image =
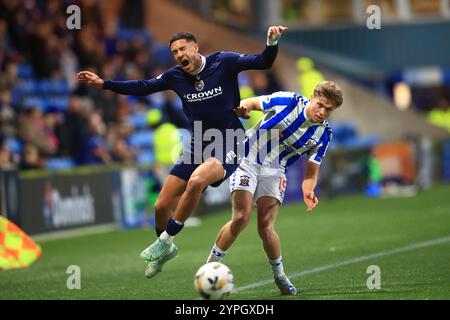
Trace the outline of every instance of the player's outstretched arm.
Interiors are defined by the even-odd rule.
[[[251,69],[260,70],[269,69],[273,64],[277,55],[278,51],[278,47],[277,45],[282,33],[287,29],[287,27],[281,26],[270,26],[267,32],[266,46],[262,53],[258,54],[247,54],[238,56],[235,62],[235,67],[238,72]]]
[[[83,83],[90,85],[99,89],[102,89],[104,81],[96,74],[92,72],[88,71],[82,71],[78,73],[77,72],[76,78],[77,76],[77,80]]]
[[[304,200],[307,207],[306,211],[311,212],[316,206],[319,202],[318,198],[314,193],[314,189],[317,183],[320,165],[317,164],[311,161],[307,161],[304,180],[303,179],[302,188]]]
[[[239,106],[234,109],[235,113],[241,118],[245,119],[249,119],[250,117],[250,112],[253,110],[257,110],[262,111],[261,103],[259,97],[253,97],[255,98],[250,98],[242,100]]]
[[[89,71],[80,71],[76,76],[78,81],[95,87],[99,89],[106,89],[123,95],[144,96],[153,93],[165,90],[170,89],[170,86],[165,79],[161,76],[147,80],[140,80],[118,81],[104,80],[94,73]]]

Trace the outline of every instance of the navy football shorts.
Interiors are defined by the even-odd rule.
[[[179,159],[170,172],[170,174],[178,177],[186,181],[188,181],[195,170],[201,164],[190,164],[182,163]],[[213,187],[218,187],[233,174],[239,166],[239,163],[221,163],[225,171],[225,176],[221,179],[210,185]],[[179,158],[181,159],[184,157],[182,156]]]

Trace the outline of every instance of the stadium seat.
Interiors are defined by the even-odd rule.
[[[6,144],[11,152],[12,153],[18,155],[20,155],[22,151],[23,147],[23,143],[20,139],[14,138],[7,138],[6,140]]]
[[[155,158],[154,153],[150,150],[143,150],[139,152],[137,156],[137,160],[138,164],[145,165],[153,164],[155,160]]]
[[[441,160],[442,166],[442,176],[444,180],[450,182],[450,140],[448,140],[443,143],[442,148],[442,162]]]
[[[23,95],[27,95],[34,94],[36,90],[36,86],[35,81],[31,80],[25,80],[21,82],[19,88],[18,88],[22,96]]]
[[[126,120],[128,123],[132,124],[134,128],[139,129],[145,128],[147,124],[146,114],[144,113],[139,113],[141,112],[137,113],[134,113],[127,117]]]
[[[51,158],[48,158],[46,162],[45,168],[48,170],[61,170],[73,168],[75,164],[74,160],[70,157],[55,157]]]
[[[132,147],[144,148],[148,148],[153,147],[153,132],[150,130],[144,130],[146,131],[141,131],[135,132],[129,136],[128,141],[129,145]]]
[[[116,37],[121,40],[130,41],[134,39],[140,39],[144,41],[147,45],[151,46],[153,41],[151,34],[147,31],[145,30],[137,29],[123,28],[121,27],[116,34]]]
[[[330,123],[333,133],[333,140],[338,144],[344,144],[348,141],[352,140],[353,139],[357,136],[357,131],[355,125],[351,123],[341,122],[333,122],[335,123]]]
[[[30,108],[35,107],[45,110],[47,106],[46,100],[39,96],[36,96],[32,95],[34,96],[29,96],[24,98],[23,105],[24,103],[25,108]]]
[[[36,93],[42,94],[46,94],[47,93],[50,91],[51,85],[49,81],[43,80],[40,80],[36,81]]]
[[[353,138],[348,140],[341,144],[342,146],[348,149],[361,148],[369,148],[369,149],[373,147],[377,144],[383,141],[383,137],[379,135],[369,135],[367,136],[357,136]]]
[[[33,69],[31,65],[27,64],[19,64],[18,69],[18,77],[21,79],[33,78]]]

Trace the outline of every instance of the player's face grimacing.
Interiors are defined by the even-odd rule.
[[[184,39],[180,39],[172,43],[171,47],[171,51],[173,56],[176,61],[184,71],[190,73],[196,70],[200,67],[201,63],[201,57],[198,53],[198,44],[188,41]]]
[[[313,96],[310,101],[310,104],[307,110],[307,114],[310,121],[317,123],[321,123],[328,118],[331,114],[336,108],[333,104],[329,102],[326,98],[318,96]]]

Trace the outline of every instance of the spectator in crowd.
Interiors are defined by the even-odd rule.
[[[284,90],[274,74],[273,70],[266,70],[264,71],[256,71],[252,72],[251,77],[251,86],[256,96],[270,94],[279,91]]]
[[[87,140],[87,151],[86,158],[84,164],[104,164],[109,163],[113,160],[108,150],[106,141],[104,135],[106,132],[106,127],[102,119],[100,114],[97,112],[93,112],[89,117],[88,133]]]
[[[4,72],[0,72],[0,88],[4,90],[11,90],[18,81],[18,67],[17,63],[10,61],[8,61],[4,66]]]
[[[0,133],[7,137],[11,137],[15,136],[16,129],[15,128],[15,114],[14,110],[11,105],[11,90],[4,88],[2,88],[0,83]]]
[[[39,150],[39,152],[46,156],[50,156],[55,155],[57,151],[57,147],[48,139],[48,135],[46,131],[43,114],[40,108],[34,107],[29,107],[23,114],[19,116],[18,123],[18,135],[24,142],[34,144]]]
[[[0,167],[1,169],[5,169],[9,168],[13,166],[13,162],[12,162],[10,150],[6,144],[1,143],[0,146]]]
[[[84,161],[84,147],[87,128],[86,120],[81,112],[81,97],[76,95],[72,95],[69,100],[65,122],[66,126],[61,128],[59,135],[60,139],[62,142],[61,149],[61,153],[73,155],[76,164],[81,165]]]
[[[122,139],[117,139],[113,144],[111,153],[112,161],[125,163],[130,164],[136,163],[135,162],[135,157],[134,153],[131,148],[127,145],[126,140]]]
[[[40,159],[39,154],[37,147],[32,144],[26,144],[23,149],[22,153],[22,157],[20,165],[20,169],[22,170],[37,169],[44,167],[43,166]]]
[[[44,130],[46,134],[47,138],[47,139],[54,149],[59,150],[60,143],[56,133],[55,131],[56,127],[58,124],[59,115],[56,109],[54,108],[50,108],[44,115]]]
[[[50,22],[43,19],[37,23],[29,38],[29,47],[31,63],[35,72],[36,78],[51,78],[58,69],[59,71],[59,61],[58,57],[59,43],[58,38],[52,33],[52,26]]]

